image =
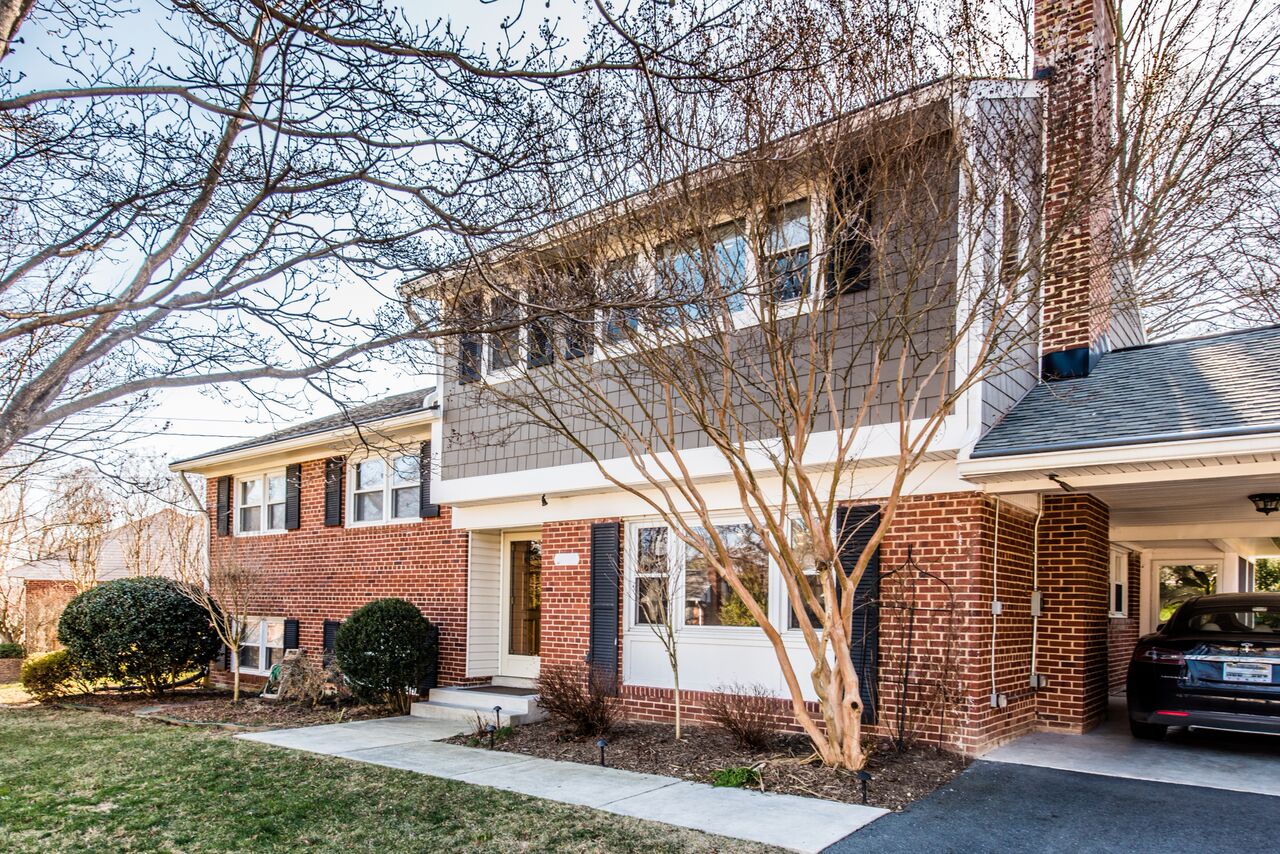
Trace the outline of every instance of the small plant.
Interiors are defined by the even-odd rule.
[[[714,724],[728,733],[742,746],[751,749],[765,749],[771,744],[775,736],[777,700],[764,686],[757,683],[746,685],[735,683],[716,687],[705,703],[706,712]]]
[[[576,737],[596,737],[611,734],[621,715],[620,705],[602,680],[590,678],[587,667],[559,666],[544,666],[538,680],[539,706],[547,711],[550,716]]]
[[[418,689],[424,676],[434,664],[438,653],[434,627],[412,603],[399,598],[385,598],[372,601],[354,612],[338,629],[335,644],[335,657],[353,693],[364,702],[388,702],[400,713],[408,713],[410,706],[410,692]]]
[[[749,786],[757,786],[761,784],[761,776],[759,771],[751,767],[730,767],[713,771],[710,775],[711,784],[716,787],[732,787],[739,788]]]
[[[80,684],[79,670],[74,660],[66,650],[59,650],[48,654],[27,659],[21,668],[20,681],[24,691],[42,703],[48,703],[75,692]]]
[[[17,659],[24,658],[26,654],[24,647],[20,644],[14,643],[0,643],[0,659]]]
[[[325,668],[303,651],[299,651],[297,655],[289,654],[280,665],[278,696],[280,700],[307,703],[313,708],[320,704],[330,694],[329,682],[330,678]]]

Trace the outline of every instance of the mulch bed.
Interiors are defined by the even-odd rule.
[[[712,772],[730,767],[755,767],[760,773],[762,790],[861,804],[861,786],[852,773],[826,768],[811,759],[813,752],[806,737],[795,735],[779,736],[769,750],[752,750],[741,746],[718,728],[686,726],[683,740],[675,742],[671,725],[624,722],[608,739],[605,758],[609,767],[676,777],[697,782],[709,782]],[[869,740],[867,770],[870,774],[867,804],[897,811],[949,782],[970,763],[965,757],[926,746],[914,746],[899,754],[890,741]],[[596,739],[567,738],[555,722],[547,721],[519,726],[510,736],[497,740],[494,749],[552,759],[591,764],[600,762]],[[464,735],[448,740],[452,743],[487,747],[487,741]]]
[[[309,705],[262,699],[242,691],[239,703],[233,704],[231,692],[193,687],[176,689],[160,698],[145,697],[138,692],[105,692],[64,698],[62,702],[79,707],[91,707],[110,714],[133,715],[146,709],[146,716],[199,723],[229,723],[248,730],[308,726],[384,717],[394,714],[389,707],[347,704],[339,706],[323,705],[313,708]]]

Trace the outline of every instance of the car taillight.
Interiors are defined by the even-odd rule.
[[[1155,647],[1137,648],[1134,657],[1134,661],[1171,665],[1181,665],[1185,663],[1184,655],[1182,651],[1174,649]]]

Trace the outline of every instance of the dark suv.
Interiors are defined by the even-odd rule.
[[[1280,593],[1256,593],[1204,595],[1186,601],[1156,633],[1140,638],[1128,669],[1127,694],[1131,731],[1137,738],[1162,739],[1169,726],[1192,726],[1262,733],[1280,733]]]

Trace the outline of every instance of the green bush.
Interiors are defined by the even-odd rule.
[[[26,692],[41,702],[49,702],[73,692],[80,681],[80,675],[73,659],[66,650],[60,650],[44,655],[30,658],[24,662],[20,674],[21,685]]]
[[[714,787],[742,787],[759,785],[761,780],[760,774],[756,769],[749,767],[730,767],[713,771],[710,775],[710,779]]]
[[[204,667],[220,650],[220,641],[205,610],[186,596],[175,582],[164,578],[138,577],[116,580],[94,587],[70,600],[59,621],[57,635],[88,679],[104,679],[125,684],[138,684],[152,696],[165,692],[181,675]]]
[[[26,654],[23,646],[16,643],[0,643],[0,659],[5,659],[24,658]]]
[[[353,693],[365,702],[389,702],[403,714],[409,710],[409,689],[416,689],[429,669],[435,666],[437,653],[436,634],[431,624],[414,605],[402,599],[385,598],[372,601],[354,612],[338,629],[335,642],[336,659]]]

